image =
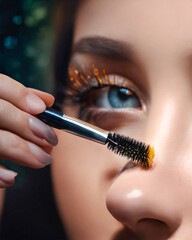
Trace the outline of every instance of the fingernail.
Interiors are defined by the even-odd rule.
[[[45,110],[46,106],[42,99],[40,98],[36,95],[32,93],[29,93],[26,97],[26,101],[28,109],[31,114],[37,114]]]
[[[32,132],[37,136],[44,139],[49,143],[54,146],[57,145],[58,141],[58,139],[56,135],[52,129],[47,125],[38,119],[34,117],[30,117],[29,120],[29,126]]]
[[[37,160],[41,163],[46,166],[47,165],[49,165],[52,161],[53,160],[51,155],[47,154],[46,152],[36,145],[32,143],[27,144],[29,145],[29,148],[31,152]]]
[[[6,182],[12,182],[17,175],[18,173],[11,170],[5,169],[1,167],[0,168],[0,179]]]

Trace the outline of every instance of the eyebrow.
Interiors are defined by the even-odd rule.
[[[72,54],[81,53],[93,54],[99,56],[112,59],[115,60],[119,60],[133,62],[134,57],[133,48],[129,45],[126,43],[108,38],[104,37],[86,37],[88,38],[83,38],[78,41],[78,42],[74,44],[72,51]]]

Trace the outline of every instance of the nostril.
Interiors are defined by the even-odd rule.
[[[143,218],[138,221],[136,226],[136,230],[141,239],[145,240],[164,240],[171,236],[171,232],[167,224],[164,222],[163,221],[151,218]]]

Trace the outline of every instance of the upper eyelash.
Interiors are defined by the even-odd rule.
[[[91,72],[86,75],[85,75],[80,71],[76,68],[76,66],[69,67],[68,72],[69,79],[67,89],[67,96],[69,96],[71,91],[74,97],[74,95],[77,96],[92,88],[98,88],[104,86],[109,86],[110,84],[109,80],[106,73],[105,69],[102,69],[103,76],[101,78],[101,75],[99,71],[95,66],[94,63],[92,66],[93,68]],[[105,78],[105,83],[104,81]]]
[[[121,83],[119,83],[119,78],[117,82],[116,78],[116,74],[107,75],[104,67],[102,70],[97,69],[93,63],[92,66],[92,70],[88,73],[86,75],[82,72],[75,66],[70,66],[68,70],[68,83],[67,87],[65,91],[65,95],[68,100],[72,100],[74,102],[80,102],[83,100],[83,96],[90,90],[99,88],[103,87],[112,86],[126,87],[125,88],[129,89],[135,93],[136,91],[133,86],[129,82],[125,81],[123,77],[121,77]],[[112,78],[113,80],[110,79]]]

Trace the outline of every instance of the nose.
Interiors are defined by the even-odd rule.
[[[175,93],[170,96],[167,87],[161,88],[166,90],[157,91],[153,97],[153,99],[146,129],[146,136],[154,142],[155,150],[156,155],[154,159],[154,164],[152,168],[148,170],[144,170],[137,166],[133,168],[127,169],[118,176],[110,187],[107,194],[106,203],[108,209],[113,216],[119,221],[135,232],[142,240],[185,239],[177,236],[185,231],[180,231],[185,224],[191,219],[191,192],[187,190],[192,188],[191,171],[192,167],[191,160],[191,132],[192,126],[190,105],[191,101],[191,93],[185,88],[179,85],[180,89],[171,83],[172,90],[173,88]],[[160,84],[167,84],[168,81]]]
[[[127,170],[127,172],[122,173],[111,186],[108,192],[106,201],[107,207],[111,214],[119,221],[126,225],[130,229],[134,231],[141,239],[154,240],[154,239],[159,240],[166,239],[174,233],[180,224],[181,218],[179,214],[179,210],[177,210],[177,206],[174,193],[170,193],[170,184],[166,184],[167,179],[162,180],[163,175],[159,172],[161,178],[155,181],[151,181],[153,178],[152,173],[146,173],[145,170],[138,170],[137,168],[134,170]]]

